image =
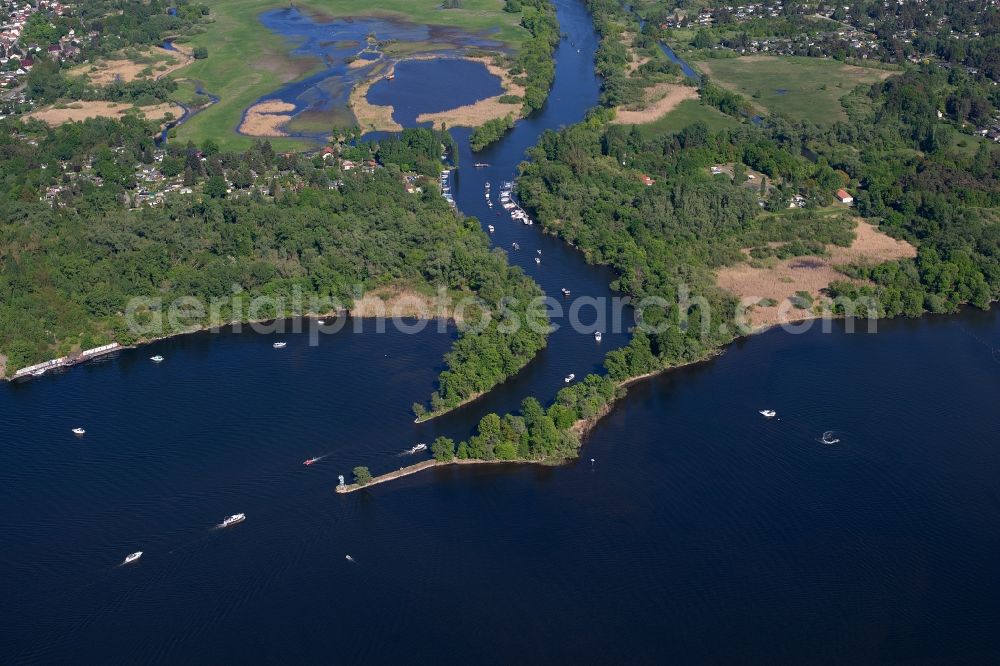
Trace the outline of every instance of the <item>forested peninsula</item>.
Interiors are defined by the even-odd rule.
[[[728,129],[710,131],[704,122],[693,122],[679,131],[654,132],[614,123],[616,108],[642,98],[643,91],[672,76],[683,86],[672,64],[650,60],[638,68],[629,66],[637,44],[647,58],[654,56],[656,27],[640,28],[634,16],[610,0],[589,0],[602,39],[596,63],[605,85],[601,105],[583,123],[543,135],[517,179],[518,194],[545,229],[579,248],[591,262],[611,266],[619,276],[613,286],[633,297],[658,296],[672,304],[642,311],[647,324],[670,323],[658,334],[636,331],[629,345],[607,354],[604,373],[562,390],[547,411],[533,398],[525,399],[519,415],[485,415],[475,436],[464,442],[436,442],[437,458],[549,462],[576,457],[582,433],[604,414],[632,379],[707,358],[748,330],[738,317],[745,314],[735,295],[717,286],[717,270],[750,257],[763,260],[806,255],[827,256],[830,247],[851,245],[856,213],[872,220],[884,231],[917,247],[916,257],[840,267],[846,278],[831,284],[824,294],[832,313],[879,317],[953,311],[965,303],[986,309],[1000,294],[1000,153],[982,143],[972,152],[956,147],[951,122],[962,122],[962,98],[993,106],[997,96],[987,80],[924,64],[881,82],[846,91],[841,101],[847,120],[830,123],[795,121],[775,113],[756,123],[748,122],[752,102],[703,78],[699,83],[702,102],[735,118]],[[836,205],[834,195],[847,188],[856,193],[854,211]],[[844,312],[841,297],[864,297],[853,312]],[[745,182],[750,169],[764,176],[750,187]],[[815,303],[804,298],[796,307],[809,311]],[[627,33],[638,34],[629,53]]]

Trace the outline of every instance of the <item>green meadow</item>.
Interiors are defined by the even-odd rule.
[[[885,78],[890,72],[847,65],[834,60],[791,56],[749,56],[745,57],[711,60],[698,62],[697,66],[707,73],[713,81],[750,99],[757,105],[770,113],[780,113],[797,120],[809,120],[816,123],[829,123],[847,119],[839,100],[858,85],[874,83]]]
[[[722,113],[713,107],[704,104],[699,100],[689,99],[681,102],[678,106],[662,117],[652,122],[643,124],[638,126],[641,133],[645,136],[653,136],[664,133],[675,133],[696,122],[702,122],[713,132],[739,125],[739,121]]]
[[[319,69],[322,63],[310,58],[293,58],[288,54],[292,46],[282,37],[265,28],[256,17],[262,12],[287,6],[286,2],[271,0],[227,0],[212,4],[211,23],[205,26],[205,31],[184,41],[189,45],[207,47],[209,58],[194,61],[174,74],[174,78],[200,82],[205,90],[220,98],[219,102],[201,111],[178,129],[178,140],[199,143],[210,138],[226,149],[237,149],[249,146],[252,140],[236,133],[243,113],[255,100],[289,82],[302,78]],[[517,25],[521,15],[502,12],[503,0],[463,0],[463,9],[440,10],[440,0],[308,0],[294,3],[296,7],[320,17],[375,16],[449,27],[474,32],[490,32],[489,37],[503,42],[514,51],[527,36],[527,31]],[[277,138],[270,141],[279,150],[301,148],[303,143],[292,139]]]

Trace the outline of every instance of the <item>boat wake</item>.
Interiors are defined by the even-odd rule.
[[[818,440],[821,443],[825,445],[831,445],[839,443],[841,441],[836,432],[831,430],[832,431],[825,431],[822,435]]]

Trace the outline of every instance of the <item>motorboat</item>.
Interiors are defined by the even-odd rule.
[[[485,168],[491,166],[487,163],[486,163],[476,162],[478,163],[474,163],[474,167],[477,168]]]
[[[776,416],[776,411],[769,409],[759,410],[759,413],[766,418],[772,418]]]
[[[492,225],[488,225],[488,231],[492,234],[495,230],[494,226]]]
[[[150,356],[150,360],[155,363],[160,363],[164,361],[165,360],[163,356],[159,355],[155,355],[151,357]]]
[[[602,333],[599,331],[595,331],[594,335],[596,343],[597,342],[601,342],[602,338]]]
[[[536,252],[538,255],[541,255],[542,253],[543,252],[539,249],[537,249]]]
[[[245,513],[239,513],[230,516],[224,519],[222,523],[220,523],[219,527],[224,528],[243,522],[246,518]]]
[[[303,465],[308,466],[309,466],[317,462],[322,458],[320,457],[313,457],[303,462]]]
[[[520,248],[519,244],[517,242],[513,242],[512,245],[512,249],[515,250],[519,250]]]
[[[276,342],[271,346],[275,349],[282,349],[286,347],[288,343],[284,342]]]
[[[143,554],[143,551],[137,551],[126,556],[122,564],[129,564],[134,562],[140,559]]]
[[[568,383],[572,382],[575,378],[575,374],[572,373],[565,377],[563,382]]]
[[[414,454],[423,451],[427,450],[428,446],[424,443],[419,443],[409,450],[409,454]]]
[[[32,371],[31,374],[34,377],[39,377],[44,376],[45,372],[46,374],[46,369],[40,369],[38,370]]]
[[[535,257],[535,260],[536,264],[540,264],[541,263],[541,259],[539,257]]]
[[[562,288],[561,290],[562,294],[566,297],[568,297],[572,294],[570,290],[566,288]]]
[[[72,429],[72,433],[77,436],[82,436],[86,434],[86,430],[81,427],[77,427]]]
[[[834,437],[834,431],[827,431],[823,433],[821,438],[821,442],[825,444],[830,445],[838,443],[841,439]]]

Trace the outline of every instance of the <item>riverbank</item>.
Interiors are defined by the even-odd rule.
[[[300,315],[275,318],[218,321],[203,325],[198,325],[164,335],[140,338],[124,344],[111,341],[119,345],[118,350],[136,349],[163,341],[206,331],[218,332],[227,327],[258,326],[274,326],[277,321],[291,322],[290,326],[274,331],[277,335],[288,331],[295,333],[305,329],[307,325],[319,326],[318,321],[340,317],[363,319],[389,319],[398,318],[430,321],[439,320],[454,324],[462,321],[462,314],[449,307],[437,296],[428,296],[412,289],[383,287],[357,298],[350,308],[341,308],[318,313],[311,312]],[[14,380],[13,376],[7,376],[8,357],[0,355],[0,382]],[[340,327],[328,326],[332,330]]]

